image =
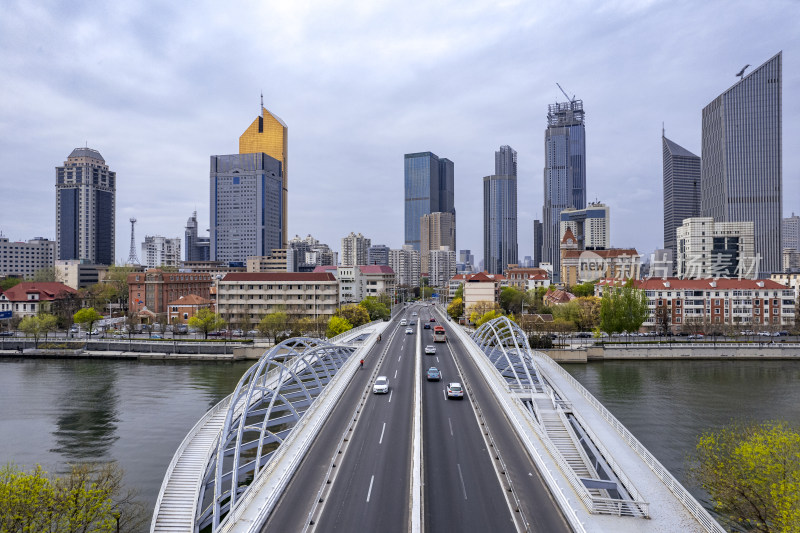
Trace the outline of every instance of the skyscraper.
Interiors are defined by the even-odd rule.
[[[701,196],[701,158],[666,138],[662,129],[663,181],[664,222],[663,228],[664,236],[664,249],[669,250],[674,261],[677,256],[676,231],[682,224],[684,219],[700,216]]]
[[[371,239],[365,237],[360,233],[356,234],[352,232],[349,235],[341,239],[341,266],[355,266],[368,264],[367,252],[371,245]]]
[[[198,229],[197,212],[195,211],[192,216],[188,219],[186,224],[184,241],[185,251],[185,261],[210,261],[210,238],[207,236],[200,237],[198,233]]]
[[[542,238],[542,261],[552,263],[554,276],[558,276],[560,271],[560,249],[559,228],[560,212],[568,208],[582,209],[586,207],[586,159],[584,113],[582,100],[574,100],[549,105],[545,135],[544,199]]]
[[[269,256],[273,249],[281,249],[285,233],[282,224],[285,219],[281,193],[283,183],[281,162],[264,153],[252,153],[215,156],[210,157],[211,221],[210,225],[211,259],[216,261],[245,263],[249,256]]]
[[[500,175],[517,176],[517,152],[507,145],[502,145],[499,150],[495,152],[495,175]]]
[[[782,53],[780,52],[741,79],[706,106],[702,112],[702,182],[701,216],[713,217],[715,222],[754,222],[754,251],[761,259],[759,268],[760,272],[778,272],[781,268],[782,166]]]
[[[542,261],[543,239],[543,223],[539,220],[533,220],[533,266],[538,268]]]
[[[454,163],[446,158],[440,158],[431,152],[404,154],[404,209],[405,213],[404,234],[405,244],[410,245],[416,250],[420,251],[421,241],[420,220],[422,216],[437,212],[452,213],[455,217],[454,196]]]
[[[508,175],[491,175],[483,178],[484,208],[484,255],[485,269],[491,274],[502,274],[508,265],[517,263],[518,252],[517,233],[517,177]]]
[[[115,261],[115,210],[116,172],[110,171],[99,151],[86,147],[73,149],[62,167],[56,167],[56,225],[57,259],[61,260],[80,259],[93,264],[112,265]]]
[[[275,248],[286,248],[288,240],[288,127],[284,121],[264,108],[262,95],[261,113],[251,124],[239,138],[239,154],[264,153],[281,162],[282,182],[280,203],[282,211],[280,227],[282,231],[280,245]]]
[[[423,273],[429,273],[429,253],[432,251],[439,251],[444,247],[455,252],[456,234],[455,219],[455,215],[451,213],[434,212],[434,213],[423,215],[420,222],[421,228],[421,242],[420,246],[421,258],[421,268]]]

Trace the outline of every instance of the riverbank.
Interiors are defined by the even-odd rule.
[[[41,349],[30,348],[0,349],[0,358],[31,359],[76,359],[147,360],[202,361],[233,361],[256,360],[271,347],[272,343],[257,343],[244,346],[236,346],[217,344],[206,344],[202,350],[198,349],[191,352],[184,350],[174,350],[175,346],[171,343],[163,343],[159,345],[149,345],[149,351],[139,350],[135,351],[116,349],[93,350],[80,348],[74,349],[67,348]]]
[[[744,344],[722,343],[695,343],[653,344],[636,343],[628,345],[619,344],[591,346],[575,348],[559,348],[540,350],[559,363],[585,363],[595,361],[618,360],[707,360],[719,359],[736,360],[800,360],[800,344],[790,344],[750,343]]]

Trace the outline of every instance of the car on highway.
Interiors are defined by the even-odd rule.
[[[402,319],[400,322],[400,326],[406,326],[408,324],[406,319]]]
[[[425,354],[434,354],[436,353],[436,349],[435,346],[431,345],[426,345],[424,351],[425,349]]]
[[[426,377],[428,381],[440,381],[441,379],[441,371],[439,370],[435,367],[430,367],[427,372]]]
[[[412,315],[410,316],[414,317],[418,316],[418,313],[416,312],[412,312]]]
[[[407,327],[405,330],[405,334],[413,334],[413,329],[411,327]]]
[[[387,394],[389,391],[389,384],[387,376],[379,376],[376,380],[373,387],[373,394]]]
[[[434,322],[436,321],[434,317],[430,317],[429,322]]]
[[[431,329],[431,327],[429,323],[425,323],[423,327],[423,329]]]
[[[447,399],[453,398],[463,399],[463,389],[460,383],[452,382],[447,385]]]

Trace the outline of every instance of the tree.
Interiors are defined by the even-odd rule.
[[[56,271],[54,267],[44,267],[46,268],[39,269],[35,271],[30,281],[37,282],[58,282]]]
[[[57,325],[58,319],[53,315],[45,313],[42,313],[36,316],[30,316],[23,318],[19,325],[19,329],[28,335],[32,335],[34,338],[35,346],[37,349],[39,340],[42,335],[46,337],[48,333],[55,330]]]
[[[334,337],[349,330],[353,328],[352,324],[345,318],[338,316],[332,316],[328,323],[326,335],[329,338]]]
[[[464,308],[463,299],[460,297],[455,297],[452,301],[447,308],[447,313],[451,318],[456,319],[462,316],[464,312]]]
[[[457,298],[461,298],[463,301],[464,283],[463,283],[459,285],[454,294],[454,299]]]
[[[588,331],[598,326],[600,321],[600,307],[601,301],[598,297],[591,295],[592,296],[580,297],[572,301],[578,308],[578,319],[575,323],[580,331]]]
[[[499,309],[499,306],[495,303],[491,301],[478,301],[470,307],[467,311],[470,315],[470,320],[474,322],[472,319],[472,315],[476,314],[480,317],[490,311]]]
[[[74,323],[83,324],[91,337],[91,334],[94,323],[102,319],[102,315],[95,309],[92,307],[87,308],[82,308],[73,315],[73,319]]]
[[[800,532],[800,430],[784,422],[767,422],[760,424],[735,423],[718,430],[705,433],[699,437],[696,446],[697,464],[690,473],[708,493],[721,517],[732,525],[766,533],[771,532]]]
[[[373,296],[367,296],[359,305],[367,310],[369,317],[371,321],[388,319],[390,317],[391,313],[387,305],[382,302],[377,298]]]
[[[501,291],[499,297],[499,305],[507,315],[513,313],[515,314],[520,313],[524,296],[523,292],[513,287],[504,287]]]
[[[358,304],[349,304],[340,307],[335,313],[334,316],[345,318],[351,325],[351,327],[356,327],[370,322],[370,318],[369,314],[365,308]]]
[[[594,296],[595,282],[589,281],[584,283],[576,285],[571,287],[569,292],[573,294],[577,297],[585,297]]]
[[[272,338],[273,343],[277,344],[278,340],[278,336],[286,330],[288,326],[289,316],[284,312],[274,312],[268,314],[263,317],[257,326],[257,328],[261,334],[268,338]]]
[[[648,317],[649,313],[647,298],[645,292],[634,287],[633,280],[629,279],[624,286],[610,286],[606,288],[600,303],[600,328],[607,333],[630,332],[637,331]]]
[[[476,327],[479,327],[485,323],[496,318],[503,316],[501,312],[497,310],[493,310],[485,313],[474,321]]]
[[[12,277],[8,277],[0,281],[0,289],[5,291],[15,286],[23,281],[22,278]]]
[[[84,463],[72,466],[71,472],[63,476],[50,476],[38,465],[29,473],[11,465],[0,469],[0,532],[53,532],[57,531],[111,533],[115,531],[136,531],[142,528],[148,519],[144,506],[136,500],[136,491],[125,489],[122,484],[123,472],[115,463],[95,464]],[[117,516],[119,520],[119,529],[117,529]]]
[[[219,314],[215,313],[210,308],[204,308],[198,310],[195,316],[190,317],[188,323],[189,327],[202,331],[204,335],[204,339],[207,339],[209,332],[213,331],[225,326],[226,323]]]

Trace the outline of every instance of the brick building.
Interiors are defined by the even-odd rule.
[[[170,324],[187,324],[189,319],[197,314],[200,309],[207,308],[213,308],[213,302],[209,299],[203,298],[193,294],[186,296],[182,296],[175,300],[168,303],[168,319]]]
[[[210,299],[210,290],[212,283],[211,274],[205,273],[165,272],[159,269],[150,269],[142,273],[137,272],[129,274],[127,278],[129,289],[129,312],[139,312],[145,307],[154,314],[168,313],[169,304],[183,296],[195,295],[205,299]]]

